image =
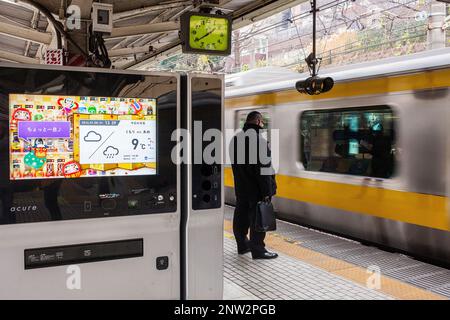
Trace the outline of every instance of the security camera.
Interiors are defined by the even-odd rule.
[[[92,31],[105,34],[111,34],[113,27],[113,5],[95,2],[92,5],[92,11],[91,15],[92,21]]]
[[[297,91],[303,94],[316,95],[330,91],[334,85],[334,81],[331,77],[327,77],[323,78],[316,76],[310,77],[305,80],[298,81],[296,84]]]

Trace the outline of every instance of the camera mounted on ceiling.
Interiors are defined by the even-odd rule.
[[[330,77],[319,77],[318,74],[320,68],[320,64],[322,59],[316,57],[316,15],[317,11],[316,4],[316,0],[310,0],[311,4],[313,16],[313,52],[309,54],[305,60],[307,64],[311,76],[305,80],[301,80],[297,82],[295,86],[297,91],[303,94],[314,95],[318,95],[329,91],[333,88],[334,84],[334,80]]]
[[[296,87],[297,91],[303,94],[316,95],[330,91],[334,85],[334,80],[330,77],[321,77],[317,76],[318,71],[320,67],[320,63],[321,59],[314,56],[314,53],[311,53],[305,60],[312,76],[305,80],[301,80],[296,83]]]
[[[92,21],[92,31],[107,35],[109,35],[112,33],[113,25],[113,4],[107,4],[103,3],[93,2],[92,5],[91,17]]]
[[[310,77],[305,80],[298,81],[296,84],[297,91],[303,94],[314,95],[318,95],[329,91],[333,88],[334,84],[334,80],[330,77],[321,78],[323,77],[313,76],[315,77]]]
[[[108,53],[103,37],[105,35],[109,35],[112,33],[113,25],[113,5],[109,4],[94,2],[92,6],[91,16],[92,22],[90,33],[89,44],[89,51],[92,53],[90,57],[92,62],[94,66],[104,68],[110,68],[112,63],[109,57]]]

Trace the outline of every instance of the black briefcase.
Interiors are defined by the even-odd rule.
[[[276,219],[273,206],[271,202],[258,202],[256,208],[255,231],[259,232],[263,232],[272,231],[276,230]]]

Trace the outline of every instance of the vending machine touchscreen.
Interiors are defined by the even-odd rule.
[[[0,224],[20,223],[169,212],[176,210],[176,166],[170,161],[171,143],[170,134],[176,128],[176,101],[170,101],[171,97],[175,97],[177,82],[175,77],[137,74],[47,70],[9,67],[0,69],[0,184],[1,195]]]

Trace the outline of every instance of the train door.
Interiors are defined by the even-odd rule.
[[[0,64],[0,299],[180,299],[180,168],[171,159],[171,152],[177,142],[171,140],[171,133],[179,127],[180,77],[174,74],[113,71],[105,70]]]

